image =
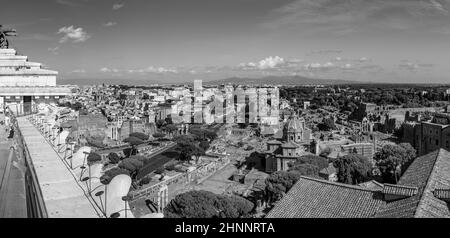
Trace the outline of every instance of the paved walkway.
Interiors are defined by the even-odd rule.
[[[69,169],[51,146],[40,133],[25,117],[17,118],[19,126],[32,159],[41,189],[49,218],[57,218],[61,217],[68,218],[76,218],[80,217],[84,218],[95,217],[99,217],[93,205],[86,195],[84,191],[76,181],[76,179]]]

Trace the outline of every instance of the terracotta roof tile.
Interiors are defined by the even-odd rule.
[[[433,193],[435,197],[439,198],[440,199],[446,200],[450,200],[450,189],[436,189]]]
[[[417,194],[418,192],[418,187],[405,186],[389,184],[384,184],[383,189],[383,194],[398,195],[403,196],[407,196],[409,197]]]
[[[450,195],[450,152],[442,149],[415,159],[396,185],[378,183],[373,181],[358,185],[349,185],[306,177],[301,177],[288,193],[282,198],[268,214],[268,218],[322,218],[393,217],[397,218],[420,217],[450,217],[450,213],[448,199]],[[402,199],[387,202],[384,195],[398,195],[407,197]]]
[[[372,189],[354,185],[350,185],[306,177],[301,177],[300,179],[286,195],[282,200],[277,203],[267,216],[269,218],[357,218],[370,217],[375,215],[379,207],[384,203],[381,192]]]
[[[418,191],[416,195],[410,197],[385,204],[377,215],[377,217],[423,217],[450,217],[450,212],[448,204],[444,201],[435,197],[433,192],[438,188],[450,188],[450,152],[441,149],[417,158],[416,158],[406,171],[399,181],[398,185],[416,186],[418,187]]]

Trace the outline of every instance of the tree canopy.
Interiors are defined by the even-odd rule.
[[[164,127],[164,129],[167,133],[171,135],[178,130],[178,127],[174,124],[168,124],[168,125]]]
[[[199,143],[199,147],[205,151],[209,149],[210,145],[211,144],[207,141],[202,141]]]
[[[299,164],[309,164],[314,165],[318,167],[319,171],[325,168],[328,168],[329,164],[327,159],[323,157],[314,155],[305,155],[300,157],[299,157],[294,164],[294,165]]]
[[[311,105],[310,109],[316,109],[325,106],[334,106],[342,112],[352,112],[356,110],[360,102],[374,103],[378,105],[401,105],[406,108],[417,107],[432,107],[441,106],[447,99],[444,92],[449,87],[424,86],[420,86],[416,85],[413,87],[402,85],[381,84],[375,85],[343,85],[340,87],[346,87],[351,90],[341,92],[337,94],[330,94],[330,90],[320,90],[314,91],[314,88],[296,87],[290,87],[280,88],[280,97],[292,102],[294,98],[298,102],[290,104],[296,109],[303,107],[303,101],[310,101]],[[427,94],[423,94],[422,91],[427,91]],[[334,90],[338,89],[335,86]]]
[[[164,133],[158,132],[156,133],[155,133],[152,135],[153,137],[158,139],[161,138],[165,137],[166,135]]]
[[[136,175],[139,170],[143,167],[144,163],[140,160],[137,158],[130,157],[123,160],[119,163],[119,168],[127,170],[129,173],[129,174],[133,176]]]
[[[131,136],[123,140],[123,142],[128,143],[132,146],[134,146],[139,145],[144,143],[146,142],[141,139],[133,136]]]
[[[123,174],[130,176],[130,174],[128,170],[116,167],[109,170],[105,171],[104,175],[101,176],[100,181],[104,184],[109,184],[114,177],[118,175]]]
[[[120,156],[113,152],[112,152],[110,153],[109,153],[107,157],[110,162],[110,163],[114,164],[118,164],[116,163],[120,162]]]
[[[211,141],[217,138],[217,134],[212,130],[207,129],[203,129],[199,127],[191,127],[189,130],[189,132],[193,137],[195,140],[200,141],[207,140]]]
[[[244,198],[236,196],[218,195],[208,191],[198,191],[194,190],[178,195],[168,204],[164,210],[165,217],[170,218],[238,218],[250,216],[254,208],[254,204],[248,200]]]
[[[161,119],[160,119],[158,120],[157,120],[155,124],[156,124],[157,128],[160,128],[164,126],[165,124],[166,126],[166,121]]]
[[[398,145],[390,144],[384,145],[380,151],[376,153],[374,157],[376,164],[380,171],[384,182],[395,183],[397,182],[398,178],[406,169],[416,156],[416,152],[414,148],[408,143],[402,143]]]
[[[183,136],[179,136],[176,140],[180,153],[180,157],[179,158],[180,160],[189,161],[192,159],[192,156],[196,156],[197,158],[205,153],[204,149],[198,145],[198,141],[197,143],[192,136],[188,135],[181,135]]]
[[[94,152],[91,152],[87,157],[87,161],[88,165],[91,165],[102,160],[101,156],[98,154]]]
[[[89,146],[99,148],[103,148],[107,147],[103,144],[103,141],[98,138],[87,137],[86,139]]]
[[[328,147],[324,148],[320,153],[321,158],[322,157],[326,157],[331,154],[332,150],[330,147]]]
[[[270,200],[274,201],[278,200],[286,193],[290,190],[295,183],[299,180],[300,176],[302,176],[299,172],[293,171],[278,171],[273,173],[265,180],[266,186],[266,191],[270,199]]]
[[[334,161],[333,163],[337,170],[338,181],[342,183],[351,184],[358,184],[367,181],[371,178],[372,174],[372,165],[369,160],[365,157],[357,154],[350,154],[339,158]]]
[[[303,176],[315,177],[319,177],[319,168],[315,165],[306,163],[302,163],[300,164],[295,164],[289,168],[288,172],[296,172]]]
[[[329,118],[324,118],[322,122],[318,124],[318,127],[320,131],[328,131],[337,129],[337,128],[333,119],[328,117]]]

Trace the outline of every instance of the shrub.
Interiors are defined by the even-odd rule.
[[[163,174],[165,172],[165,168],[164,167],[160,167],[156,169],[155,172],[157,174]]]
[[[120,168],[127,170],[130,174],[136,174],[140,168],[141,169],[144,166],[143,162],[135,158],[128,158],[123,160],[122,160],[119,165],[119,169]]]
[[[139,183],[140,186],[142,186],[150,183],[152,179],[152,178],[147,176],[147,177],[142,178]]]
[[[250,151],[254,149],[254,147],[249,145],[250,146],[247,146],[245,150],[248,151]]]
[[[159,133],[156,133],[152,135],[153,137],[158,139],[161,138],[165,137],[166,135],[163,133],[157,132]]]
[[[149,135],[144,134],[144,133],[139,132],[135,132],[133,133],[132,133],[128,136],[133,137],[135,137],[140,139],[144,141],[148,140],[149,139]]]
[[[176,169],[176,165],[173,163],[166,165],[165,168],[166,170],[171,171],[175,170]]]
[[[104,146],[103,141],[97,139],[89,138],[87,140],[89,146],[95,147],[98,148],[105,148],[105,144]]]
[[[94,152],[91,152],[87,157],[87,161],[88,165],[91,165],[97,162],[102,160],[101,156],[98,154]]]
[[[113,152],[112,152],[110,153],[109,153],[107,157],[110,162],[110,163],[114,164],[118,164],[116,163],[120,162],[120,156]]]
[[[320,156],[325,157],[326,157],[331,154],[332,151],[330,147],[327,147],[320,152]]]
[[[131,136],[123,140],[123,142],[128,143],[132,146],[133,146],[139,145],[144,143],[146,142],[136,137],[133,137]]]
[[[100,180],[102,183],[103,184],[109,184],[115,176],[122,174],[124,174],[130,176],[130,172],[124,169],[118,168],[112,168],[112,169],[105,171],[104,175],[101,176]]]

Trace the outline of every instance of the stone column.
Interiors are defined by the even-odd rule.
[[[19,108],[20,114],[18,115],[23,115],[24,111],[24,107],[23,109],[24,104],[24,100],[23,96],[20,96],[20,104]]]

